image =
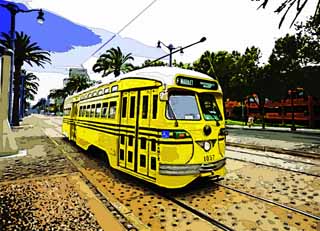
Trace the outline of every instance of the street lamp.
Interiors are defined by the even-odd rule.
[[[157,48],[161,48],[161,44],[167,48],[168,50],[169,48],[169,65],[171,68],[172,64],[172,55],[174,50],[178,50],[179,48],[180,54],[183,54],[184,53],[182,48],[181,46],[177,47],[175,47],[171,44],[168,45],[168,46],[159,40],[157,46]]]
[[[180,51],[181,54],[183,54],[185,49],[202,42],[206,41],[206,37],[202,37],[199,41],[196,42],[191,44],[184,47],[178,46],[180,47],[175,47],[171,44],[168,45],[168,46],[164,44],[164,43],[159,40],[157,46],[157,48],[161,48],[161,44],[167,48],[169,49],[169,54],[167,54],[157,59],[152,61],[150,64],[162,59],[168,56],[169,56],[169,65],[171,68],[172,64],[172,54],[173,54]]]
[[[38,12],[37,21],[40,25],[44,23],[44,14],[42,10],[43,9],[36,9],[26,10],[20,9],[16,4],[10,3],[6,3],[8,4],[0,4],[0,6],[8,10],[10,14],[11,18],[10,31],[10,47],[13,52],[15,51],[15,18],[16,14],[21,13]],[[14,54],[12,55],[11,70],[10,76],[9,93],[8,114],[8,119],[11,124],[12,120],[12,90],[14,62]]]

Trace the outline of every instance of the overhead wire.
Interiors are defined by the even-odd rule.
[[[158,0],[154,0],[150,3],[142,10],[133,18],[126,24],[116,33],[101,46],[89,57],[91,57],[95,55],[97,53],[110,42],[118,35],[137,19],[147,10]]]

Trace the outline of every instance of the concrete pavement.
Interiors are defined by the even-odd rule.
[[[20,127],[13,129],[13,135],[19,149],[27,150],[26,155],[15,155],[0,158],[0,230],[115,230],[127,230],[111,212],[106,207],[94,192],[88,186],[83,177],[69,160],[64,156],[56,145],[51,141],[49,136],[62,136],[53,127],[49,120],[40,115],[33,115],[25,119]]]

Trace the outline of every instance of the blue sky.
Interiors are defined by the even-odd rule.
[[[42,49],[49,51],[56,52],[66,52],[70,50],[75,46],[90,46],[98,44],[101,42],[101,38],[96,34],[87,28],[65,19],[50,12],[44,10],[45,16],[45,25],[41,25],[37,22],[36,17],[38,16],[38,12],[22,13],[18,13],[16,16],[16,31],[24,31],[26,34],[31,35],[32,41],[36,41]],[[9,33],[10,23],[10,15],[8,11],[4,8],[0,6],[1,18],[0,31],[3,32]],[[23,10],[29,9],[23,4],[17,3],[18,7]],[[0,3],[5,4],[9,3],[6,1],[0,0]]]

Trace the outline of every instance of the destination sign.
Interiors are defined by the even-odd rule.
[[[180,86],[183,86],[197,88],[205,89],[216,90],[218,89],[218,85],[216,82],[204,80],[187,77],[179,76],[176,79],[176,84]]]

